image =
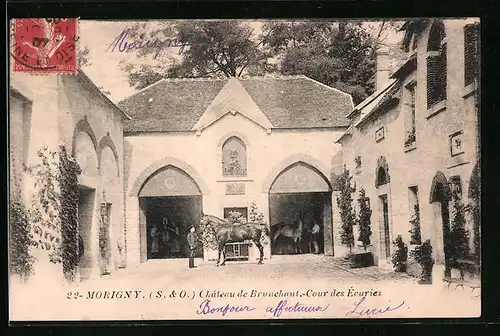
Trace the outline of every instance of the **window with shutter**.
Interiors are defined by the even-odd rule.
[[[435,21],[432,26],[429,36],[427,51],[428,52],[427,59],[427,107],[429,108],[446,98],[447,83],[447,46],[444,41],[445,35],[444,26],[442,21]]]
[[[479,32],[479,28],[478,24],[469,24],[464,27],[464,86],[467,86],[473,83],[477,75],[478,67],[477,58],[478,52]]]

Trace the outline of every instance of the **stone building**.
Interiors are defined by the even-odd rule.
[[[364,187],[372,208],[372,247],[379,265],[388,265],[393,248],[391,243],[399,234],[408,245],[430,239],[440,273],[446,263],[445,244],[453,211],[451,199],[452,189],[458,191],[465,202],[471,202],[479,180],[479,136],[478,87],[477,23],[472,20],[429,20],[408,21],[404,26],[405,36],[402,46],[407,53],[407,60],[390,77],[387,68],[387,54],[383,49],[377,56],[377,92],[354,108],[348,116],[351,121],[350,126],[337,142],[342,145],[343,162],[353,175],[357,190]],[[420,217],[421,240],[410,242],[410,222],[417,209]],[[471,251],[478,252],[473,244],[473,229],[469,226],[471,237]]]
[[[251,204],[255,203],[273,232],[273,226],[280,223],[295,224],[300,220],[309,227],[316,221],[321,227],[320,251],[333,256],[332,207],[332,168],[342,146],[333,142],[348,128],[349,120],[345,117],[353,107],[351,96],[303,76],[273,78],[221,79],[164,79],[148,87],[118,104],[132,119],[125,122],[124,159],[125,201],[128,263],[135,264],[153,258],[185,257],[188,249],[185,237],[190,225],[198,226],[202,213],[224,218],[232,211],[248,217]],[[178,241],[164,253],[158,250],[153,237],[167,225]],[[265,255],[290,252],[290,242],[280,238],[266,247]],[[198,256],[209,260],[214,258],[213,251],[199,249]],[[244,254],[245,246],[235,246],[233,255]],[[309,252],[307,242],[303,242],[303,252]],[[249,259],[257,252],[250,247]]]
[[[78,231],[83,241],[84,251],[78,273],[80,279],[95,277],[125,266],[125,235],[123,223],[123,176],[124,172],[123,159],[123,122],[130,118],[106,97],[81,70],[78,75],[37,76],[15,73],[11,74],[10,91],[10,159],[11,197],[17,193],[29,205],[31,195],[37,191],[30,176],[23,167],[41,163],[36,151],[45,146],[51,151],[59,151],[59,146],[64,145],[69,153],[74,156],[82,171],[78,177],[79,191],[79,226]],[[34,240],[40,243],[34,251],[39,258],[34,270],[42,277],[51,267],[47,265],[47,253],[52,247],[41,242],[54,233],[44,231],[35,233]],[[99,231],[102,226],[106,226],[107,237],[106,244],[100,243]]]

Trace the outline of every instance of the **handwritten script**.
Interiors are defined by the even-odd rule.
[[[398,306],[393,307],[389,306],[382,308],[364,307],[363,304],[364,303],[366,298],[362,297],[359,301],[354,304],[354,309],[351,310],[346,313],[346,316],[369,316],[380,315],[389,312],[394,311],[402,307],[405,303],[405,301],[401,302]]]
[[[107,51],[116,52],[114,51],[123,52],[128,52],[140,50],[153,51],[155,60],[160,55],[165,48],[179,48],[178,54],[181,55],[185,48],[190,44],[174,39],[167,39],[163,40],[155,39],[145,39],[143,34],[134,38],[132,36],[132,28],[126,28],[116,37],[106,50]]]
[[[281,300],[276,307],[267,307],[266,312],[273,314],[273,317],[278,317],[284,312],[300,312],[309,313],[321,311],[325,311],[329,306],[329,304],[325,306],[309,306],[299,302],[289,305],[287,300]]]
[[[227,304],[225,305],[214,307],[210,306],[210,300],[206,299],[200,304],[199,309],[195,312],[199,315],[203,315],[219,313],[224,316],[228,313],[233,313],[246,312],[255,310],[255,308],[247,306],[248,305],[242,306],[236,306]]]

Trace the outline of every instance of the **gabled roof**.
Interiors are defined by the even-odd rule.
[[[229,113],[239,113],[266,129],[266,130],[272,128],[272,124],[262,112],[239,81],[235,78],[230,78],[209,106],[193,128],[196,131],[204,129],[224,116]]]
[[[212,121],[233,109],[245,110],[246,116],[258,123],[266,125],[266,120],[275,128],[320,128],[346,127],[350,124],[346,115],[353,107],[352,99],[350,95],[303,76],[285,76],[281,77],[258,77],[243,79],[163,79],[117,104],[133,118],[124,124],[124,132],[158,132],[191,131]],[[225,85],[233,80],[232,90],[222,90]],[[227,96],[234,91],[237,97]],[[217,112],[216,106],[221,110]],[[206,112],[206,116],[201,119]]]

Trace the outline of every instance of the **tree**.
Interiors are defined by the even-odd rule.
[[[265,222],[263,213],[259,211],[255,202],[252,202],[249,214],[249,223],[251,223],[263,225],[267,225],[267,223]]]
[[[376,36],[362,26],[362,22],[283,22],[278,21],[264,24],[263,29],[264,33],[261,38],[269,56],[277,57],[279,65],[279,71],[285,75],[294,75],[298,74],[305,75],[322,83],[348,93],[352,95],[355,104],[360,102],[374,91],[375,69],[375,52],[379,44],[384,25]]]
[[[450,259],[456,262],[458,260],[463,259],[467,259],[470,257],[469,236],[469,232],[466,226],[465,207],[460,197],[459,197],[455,191],[453,194],[453,207],[454,205],[453,218],[451,223],[450,236]]]
[[[123,68],[128,74],[130,84],[139,89],[151,84],[164,77],[174,78],[181,77],[239,77],[246,71],[256,67],[265,66],[265,60],[263,52],[258,48],[258,43],[254,38],[252,29],[247,23],[232,21],[217,21],[183,22],[171,25],[166,23],[150,31],[145,32],[145,26],[135,27],[135,32],[132,36],[147,34],[154,36],[160,35],[171,40],[175,40],[179,45],[188,46],[183,51],[180,60],[172,59],[166,63],[164,58],[157,59],[155,64],[144,64],[137,66],[126,64]],[[156,52],[153,48],[140,50],[139,56],[143,57]]]
[[[371,217],[372,211],[369,205],[369,199],[370,198],[366,197],[365,190],[361,187],[358,200],[359,208],[359,213],[358,222],[360,233],[358,240],[362,242],[365,252],[370,243],[370,238],[372,234],[371,227]]]
[[[338,184],[340,188],[340,193],[337,198],[337,203],[341,217],[342,225],[341,238],[341,242],[349,247],[350,254],[352,252],[352,248],[354,244],[353,226],[356,222],[356,216],[353,209],[352,204],[352,200],[351,193],[355,192],[355,188],[351,187],[351,183],[352,177],[344,165],[344,169],[338,180]]]

